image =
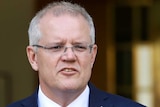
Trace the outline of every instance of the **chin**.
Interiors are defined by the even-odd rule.
[[[72,91],[76,90],[80,90],[84,88],[86,86],[81,83],[77,82],[73,81],[75,82],[67,82],[69,83],[64,82],[63,87],[64,90],[72,90]]]

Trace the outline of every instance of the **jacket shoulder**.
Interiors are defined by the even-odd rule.
[[[116,106],[114,107],[147,107],[143,105],[130,99],[117,95],[111,94],[107,94],[111,97],[108,98],[108,102],[111,103],[112,103]]]
[[[89,103],[90,107],[99,107],[97,106],[106,107],[146,107],[144,106],[143,105],[132,100],[121,96],[108,93],[104,91],[100,90],[91,84],[89,84],[90,90],[90,101]]]

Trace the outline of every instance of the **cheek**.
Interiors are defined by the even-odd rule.
[[[43,73],[45,75],[55,73],[52,71],[55,71],[56,60],[52,60],[54,59],[50,57],[46,55],[47,56],[41,56],[43,55],[39,56],[38,60],[37,63],[38,61],[38,66],[39,72]]]
[[[42,60],[39,64],[39,78],[41,82],[42,83],[53,84],[53,80],[54,82],[56,78],[56,74],[55,63],[52,61],[54,60],[48,59],[50,60],[46,60],[42,59]]]
[[[85,83],[89,81],[90,77],[91,77],[92,69],[91,65],[89,61],[86,61],[84,64],[82,72],[83,76],[82,80],[83,78],[82,82],[83,80]]]
[[[92,63],[91,56],[86,56],[85,58],[81,58],[81,67],[83,70],[84,71],[88,73],[91,72],[92,68]]]

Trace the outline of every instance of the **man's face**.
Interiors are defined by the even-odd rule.
[[[29,58],[31,64],[33,69],[37,71],[38,71],[41,88],[44,90],[69,91],[83,90],[90,79],[92,67],[96,56],[97,50],[97,46],[95,45],[94,44],[91,52],[89,48],[84,52],[77,52],[71,48],[69,48],[78,44],[88,46],[91,44],[90,31],[88,24],[85,19],[81,16],[76,16],[64,15],[56,17],[50,14],[48,14],[42,18],[40,22],[40,29],[42,33],[42,36],[40,40],[38,45],[47,46],[45,47],[60,46],[64,46],[68,47],[65,52],[54,52],[54,51],[41,48],[38,48],[37,52],[33,52],[33,47],[29,46],[27,51]]]

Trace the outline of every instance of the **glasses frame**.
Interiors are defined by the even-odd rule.
[[[35,47],[40,48],[47,50],[52,50],[53,48],[53,46],[49,46],[49,47],[41,45],[36,44],[31,46]],[[62,54],[66,52],[68,48],[71,48],[73,53],[75,51],[75,47],[77,47],[73,45],[73,46],[68,47],[70,46],[63,46],[64,50],[63,50]],[[92,44],[88,45],[85,47],[90,49],[89,53],[90,52],[91,54],[92,49],[94,45],[95,44]]]

